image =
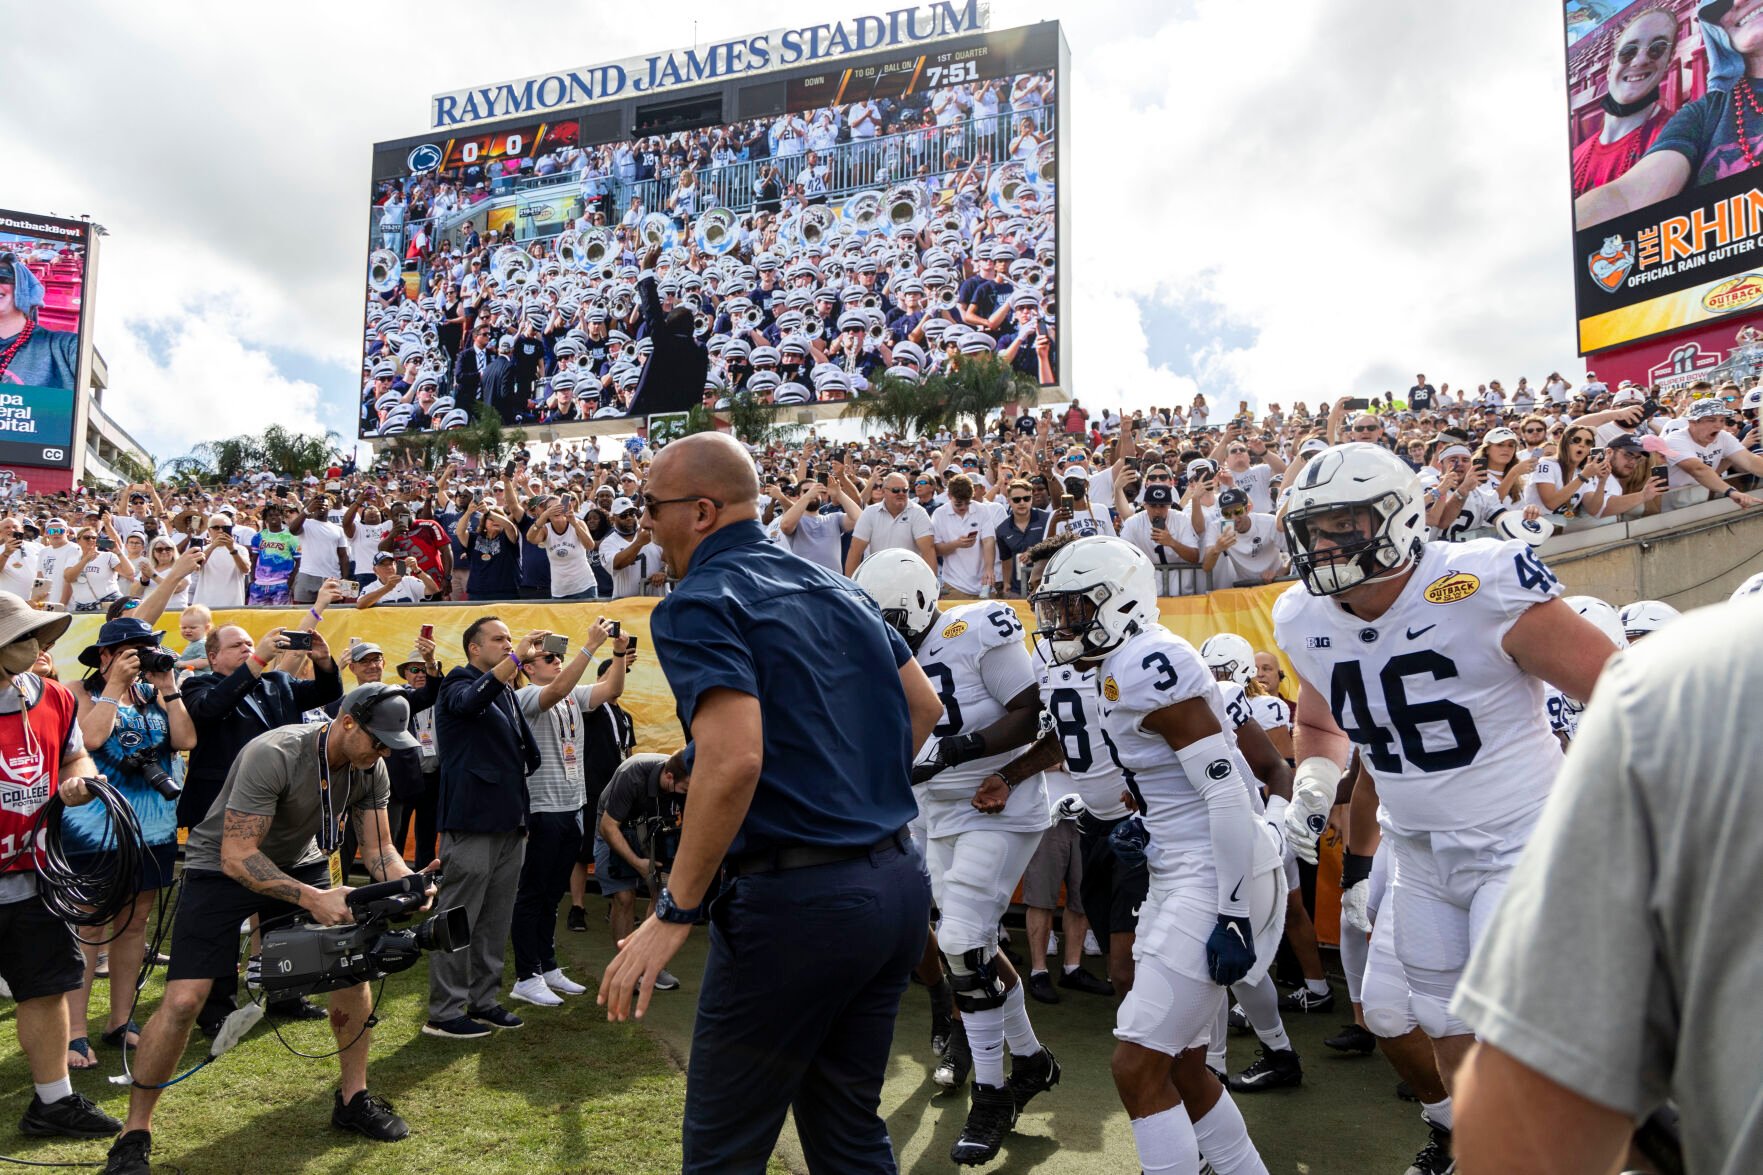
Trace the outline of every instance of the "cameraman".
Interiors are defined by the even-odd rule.
[[[174,683],[174,656],[158,646],[162,634],[130,616],[103,623],[96,642],[81,652],[78,660],[93,670],[75,691],[81,735],[99,770],[121,794],[136,814],[148,852],[142,856],[132,904],[119,913],[108,930],[97,929],[94,938],[109,939],[109,1014],[101,1041],[113,1048],[135,1047],[140,1029],[130,1018],[145,949],[145,935],[157,891],[172,885],[177,846],[176,798],[172,754],[195,746],[195,728]],[[101,805],[67,810],[62,821],[62,833],[74,870],[84,874],[100,873],[116,854],[108,813]],[[70,1052],[91,1061],[87,1027],[88,1004],[101,948],[82,944],[86,970],[81,992],[70,997]]]
[[[303,910],[320,926],[352,923],[347,886],[331,885],[344,819],[353,822],[369,874],[378,882],[411,873],[391,841],[386,815],[390,783],[382,760],[389,751],[413,748],[407,701],[384,685],[364,685],[344,697],[337,721],[280,728],[252,740],[234,762],[218,798],[187,841],[184,892],[176,920],[164,999],[146,1026],[135,1060],[126,1131],[111,1147],[105,1175],[150,1175],[151,1113],[176,1067],[214,978],[236,976],[240,951],[239,928],[242,919],[283,920]],[[366,1071],[371,1039],[369,986],[365,983],[331,993],[329,1019],[340,1050],[341,1090],[333,1099],[332,1124],[383,1142],[407,1136],[409,1128],[384,1099],[366,1093]]]
[[[668,756],[652,753],[633,754],[621,764],[600,796],[596,813],[594,850],[595,872],[602,892],[612,899],[611,922],[613,943],[618,943],[630,935],[635,925],[635,890],[640,880],[653,895],[659,892],[662,874],[669,872],[677,844],[677,829],[683,812],[691,768],[690,747]],[[657,990],[673,990],[679,982],[663,967],[654,985]]]
[[[33,820],[55,791],[71,810],[93,798],[83,782],[94,770],[77,728],[75,699],[64,686],[30,672],[40,650],[66,632],[70,616],[34,610],[20,597],[0,591],[0,759],[0,910],[0,976],[16,1001],[16,1030],[36,1091],[19,1127],[26,1135],[95,1138],[115,1133],[121,1125],[71,1088],[65,1055],[69,1035],[66,994],[79,989],[82,963],[73,932],[39,900],[35,867],[41,857],[22,848],[31,841]]]

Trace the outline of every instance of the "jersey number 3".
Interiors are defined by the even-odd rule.
[[[1458,677],[1456,663],[1434,650],[1408,652],[1391,658],[1378,676],[1394,733],[1374,721],[1359,660],[1336,662],[1331,680],[1330,707],[1337,724],[1353,743],[1363,748],[1371,766],[1382,773],[1402,774],[1404,759],[1422,772],[1446,771],[1472,764],[1483,745],[1470,710],[1444,699],[1425,702],[1409,702],[1406,691],[1406,678],[1427,675],[1436,681]],[[1451,745],[1428,747],[1423,725],[1448,730]],[[1399,738],[1401,755],[1393,753],[1392,746]]]

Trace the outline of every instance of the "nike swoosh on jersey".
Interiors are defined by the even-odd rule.
[[[1407,639],[1412,640],[1416,639],[1427,632],[1436,627],[1436,623],[1417,629],[1410,628],[1406,630]]]
[[[1136,919],[1140,916],[1140,912],[1142,908],[1142,902],[1132,908],[1132,916]]]

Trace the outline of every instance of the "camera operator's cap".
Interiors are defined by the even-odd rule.
[[[338,717],[349,716],[381,743],[394,750],[410,750],[419,748],[419,741],[409,732],[410,708],[402,690],[382,683],[370,683],[358,687],[345,695],[339,706]],[[390,694],[381,701],[375,700]]]
[[[100,628],[97,640],[78,655],[79,663],[97,669],[100,665],[99,650],[136,641],[148,640],[157,645],[164,635],[164,631],[155,631],[147,624],[133,617],[123,617],[105,622]]]
[[[1172,487],[1166,484],[1158,483],[1149,485],[1144,490],[1143,500],[1146,506],[1154,506],[1171,505],[1175,500]]]
[[[0,647],[33,635],[45,648],[64,635],[73,618],[71,614],[42,611],[32,608],[23,598],[8,592],[0,592]]]
[[[1685,418],[1692,422],[1717,417],[1730,417],[1734,413],[1719,397],[1709,397],[1693,402]]]

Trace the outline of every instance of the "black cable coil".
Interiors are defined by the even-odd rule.
[[[124,796],[109,782],[87,776],[83,781],[94,797],[93,802],[104,803],[110,817],[110,831],[96,867],[90,872],[75,870],[62,843],[62,812],[66,806],[57,790],[36,814],[31,840],[42,844],[43,852],[37,867],[40,899],[51,912],[69,924],[88,927],[104,926],[114,921],[134,900],[139,887],[142,863],[147,851],[137,815]]]

